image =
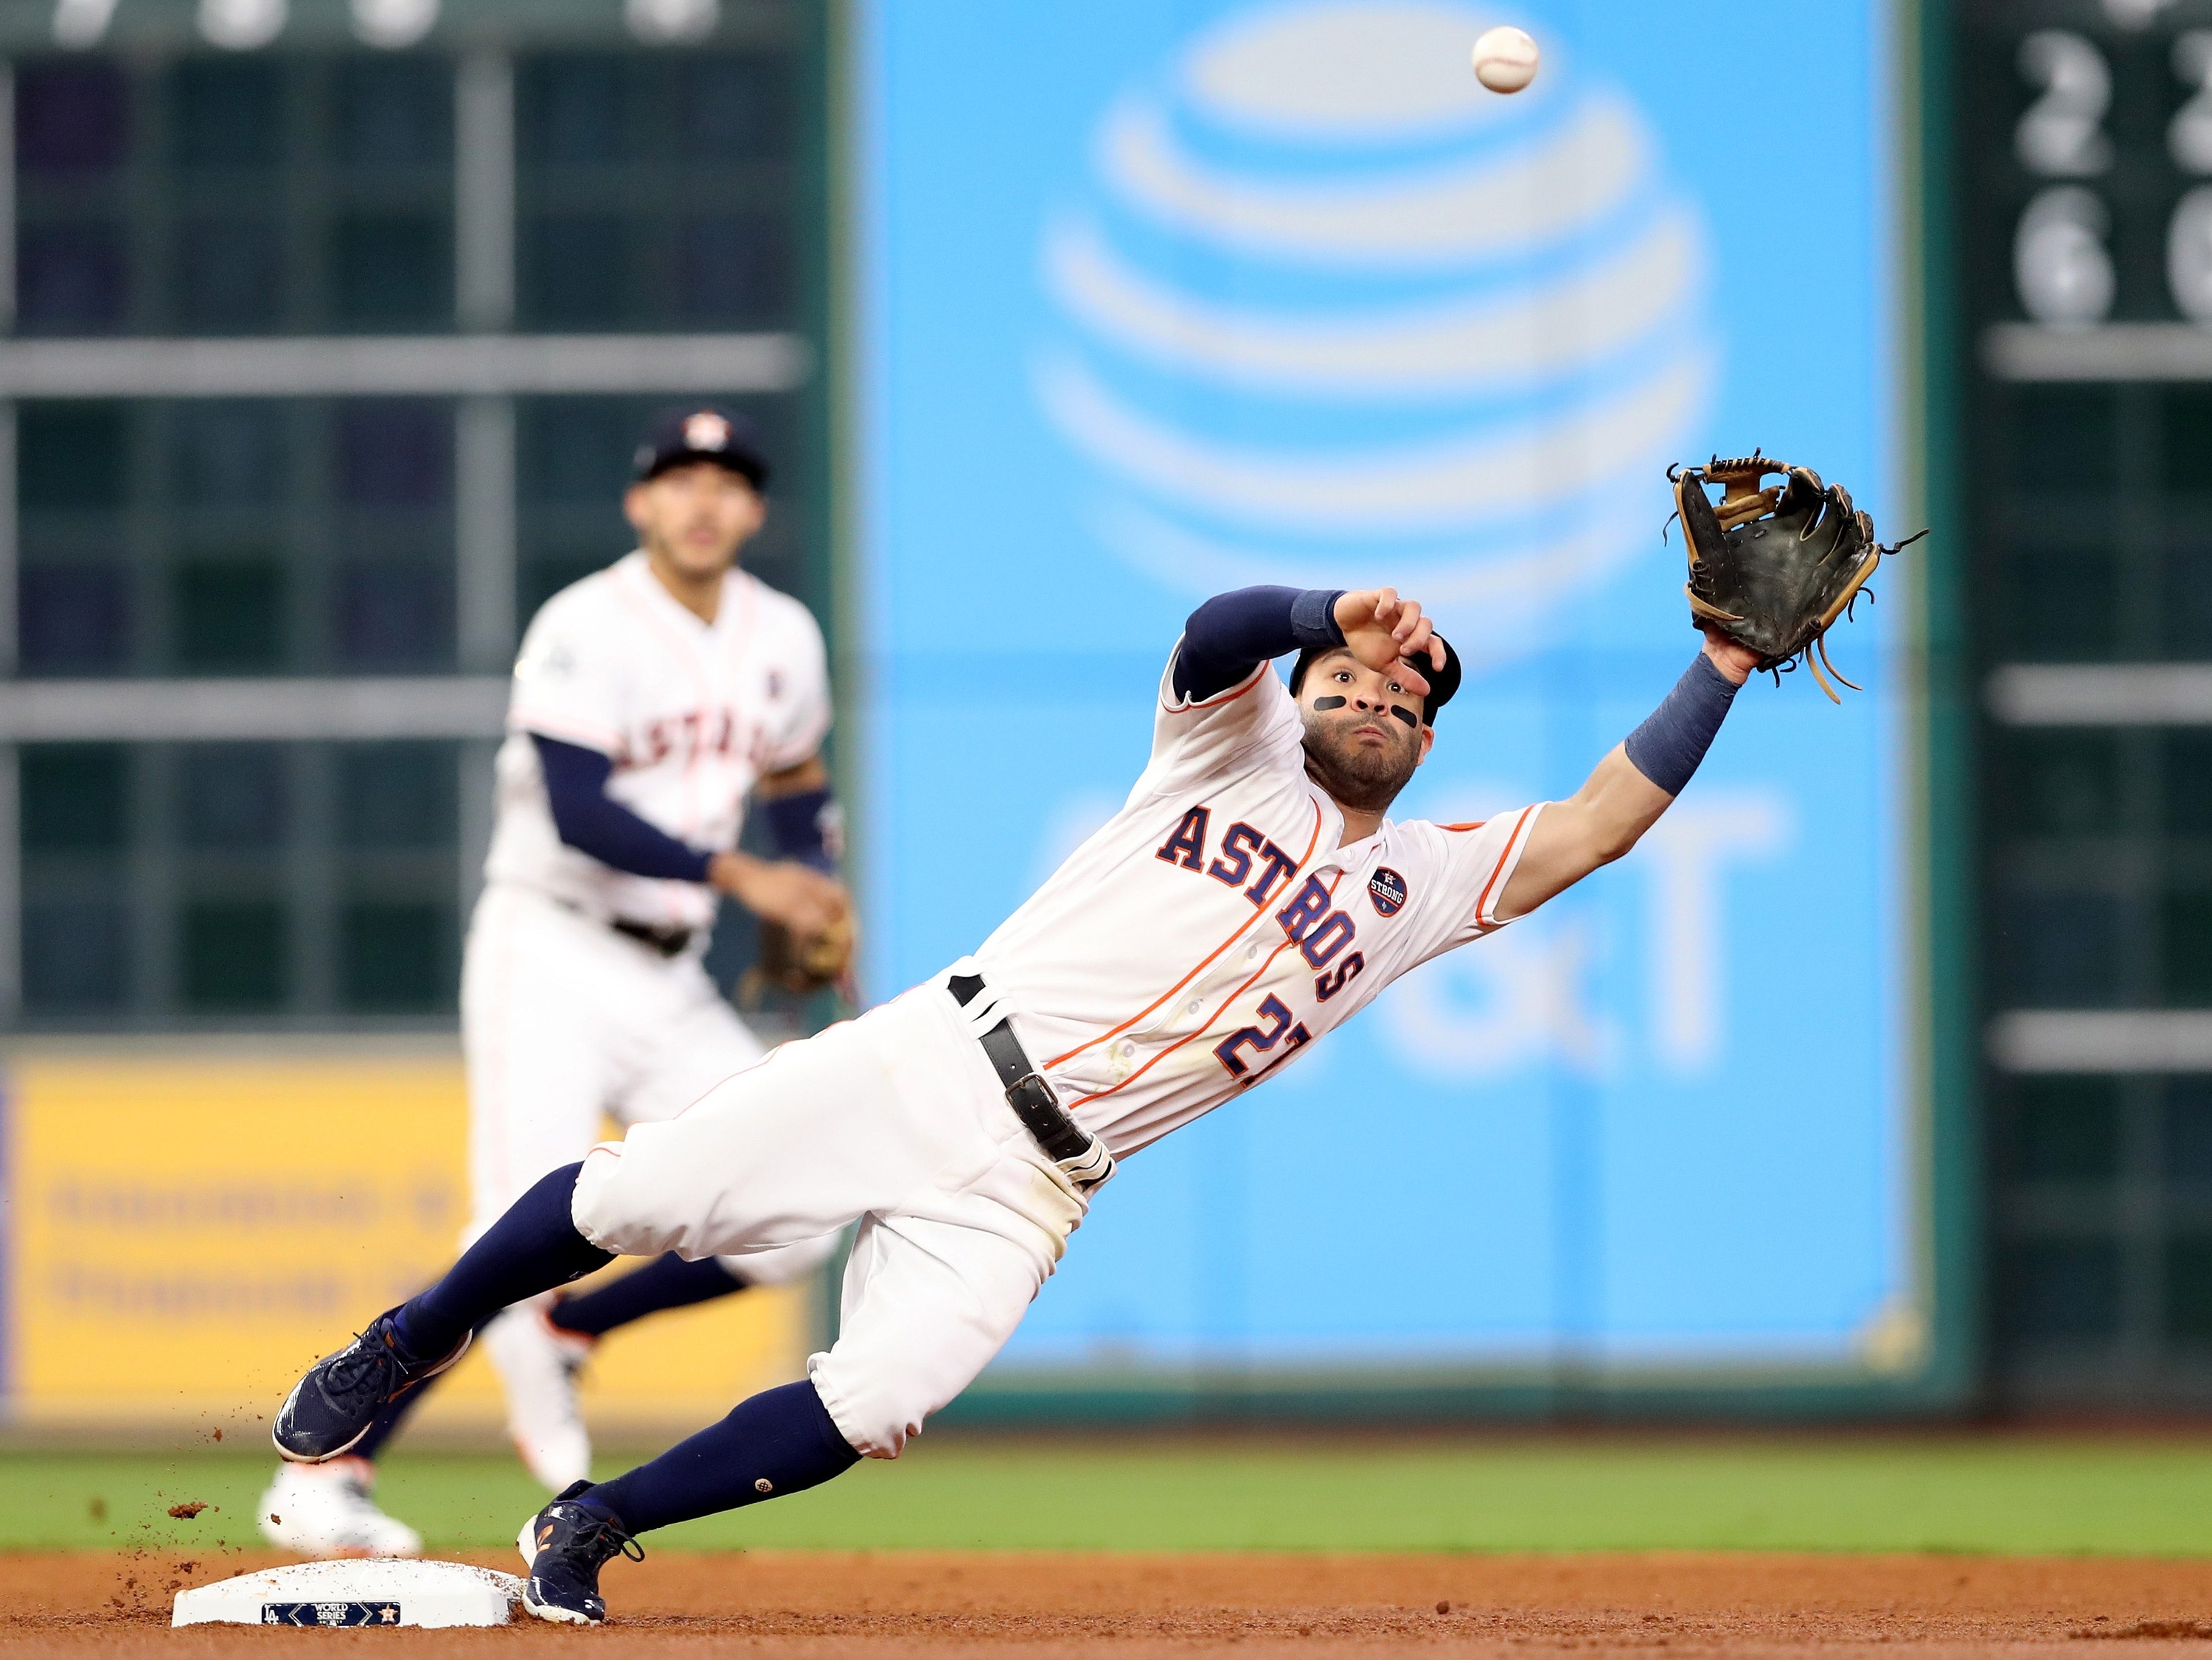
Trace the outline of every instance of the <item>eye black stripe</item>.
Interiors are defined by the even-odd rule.
[[[1344,696],[1332,695],[1316,698],[1313,706],[1316,711],[1328,711],[1344,706],[1347,700]]]

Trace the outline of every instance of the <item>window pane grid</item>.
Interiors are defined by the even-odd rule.
[[[443,400],[143,400],[96,406],[31,402],[18,407],[19,443],[28,479],[19,512],[21,659],[26,675],[109,675],[452,672],[454,668],[453,409]]]
[[[24,1029],[451,1028],[469,876],[460,849],[463,787],[482,794],[489,743],[34,743],[19,747]],[[15,60],[18,333],[26,336],[434,333],[454,329],[456,58],[447,51],[366,52],[318,47],[252,53],[25,54]],[[19,674],[41,679],[455,675],[461,570],[459,410],[441,399],[267,397],[26,401],[17,405]],[[820,168],[805,108],[819,43],[796,16],[744,14],[708,50],[520,51],[515,57],[517,330],[817,330]],[[516,399],[516,627],[551,590],[621,555],[633,542],[619,506],[636,434],[665,396]],[[830,594],[821,526],[808,506],[820,489],[821,391],[720,398],[760,421],[777,469],[770,524],[744,563],[827,616]],[[749,936],[726,927],[715,954],[726,968]],[[567,286],[535,249],[574,266]]]
[[[450,1017],[455,1005],[459,935],[453,813],[459,745],[414,742],[24,745],[19,827],[25,880],[25,1014],[29,1025],[222,1023],[239,1020],[317,1024],[401,1017]]]
[[[452,64],[442,56],[409,54],[392,58],[193,57],[145,63],[33,59],[18,65],[18,330],[26,334],[215,334],[451,330],[453,323]]]

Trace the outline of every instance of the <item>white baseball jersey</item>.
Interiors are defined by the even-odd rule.
[[[975,953],[975,963],[1015,1007],[1024,1045],[1077,1120],[1124,1157],[1280,1069],[1408,969],[1501,926],[1495,912],[1540,808],[1528,807],[1470,826],[1386,821],[1374,835],[1342,847],[1343,814],[1305,772],[1301,713],[1269,663],[1211,700],[1186,702],[1164,676],[1151,760],[1118,815],[1082,845]]]
[[[671,836],[704,851],[735,845],[747,796],[760,776],[800,764],[816,753],[831,720],[825,650],[818,624],[803,604],[738,568],[727,574],[716,619],[710,625],[675,599],[653,576],[641,551],[555,594],[532,621],[518,657],[497,773],[496,819],[486,868],[487,881],[532,888],[598,918],[700,930],[712,924],[717,897],[708,885],[622,873],[560,842],[531,733],[603,752],[613,760],[608,796]]]

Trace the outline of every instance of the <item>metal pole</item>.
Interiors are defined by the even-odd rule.
[[[22,978],[22,887],[18,749],[14,744],[0,744],[0,1027],[14,1026],[21,1013]],[[13,678],[18,667],[18,516],[16,405],[0,399],[0,676]]]
[[[497,333],[511,330],[514,318],[515,167],[513,66],[504,54],[478,51],[462,61],[457,83],[455,196],[458,321],[465,330]],[[515,406],[512,397],[480,395],[460,402],[457,427],[457,651],[464,670],[501,672],[511,665],[514,648],[516,603]],[[457,901],[465,929],[477,895],[491,831],[495,742],[467,742],[458,747]]]
[[[517,536],[515,505],[515,409],[513,399],[494,397],[464,398],[458,408],[456,478],[456,636],[459,666],[464,673],[501,673],[511,665],[515,638]]]
[[[0,333],[12,333],[17,312],[16,251],[16,161],[15,152],[15,75],[13,64],[0,60]]]
[[[513,69],[505,55],[483,51],[463,59],[457,80],[455,181],[457,308],[464,329],[501,332],[512,327],[514,310],[514,236],[515,179]]]

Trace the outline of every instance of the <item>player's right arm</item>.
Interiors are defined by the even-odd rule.
[[[1309,647],[1346,646],[1366,665],[1380,671],[1406,662],[1408,689],[1425,695],[1429,686],[1419,671],[1419,662],[1433,656],[1436,667],[1443,667],[1442,648],[1434,643],[1430,622],[1417,602],[1400,598],[1395,590],[1335,591],[1255,586],[1215,596],[1189,615],[1170,672],[1172,690],[1187,703],[1204,702],[1242,682],[1267,661]]]
[[[1414,602],[1401,600],[1394,590],[1340,591],[1258,586],[1217,595],[1191,613],[1164,676],[1156,712],[1151,763],[1132,795],[1146,796],[1238,765],[1241,755],[1290,751],[1301,742],[1302,722],[1279,678],[1266,668],[1273,658],[1304,650],[1348,645],[1363,660],[1390,667],[1404,651],[1424,659],[1433,648],[1427,620]],[[1406,683],[1426,682],[1408,665]]]

